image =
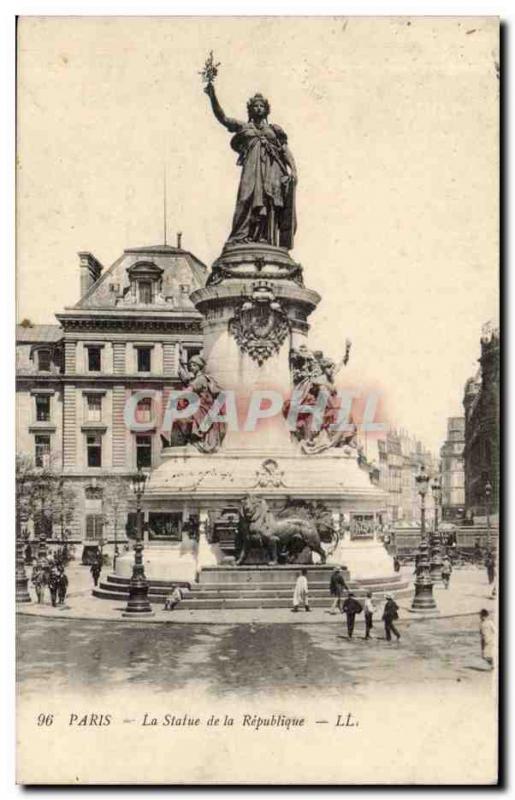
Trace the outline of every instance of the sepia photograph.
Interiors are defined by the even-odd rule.
[[[16,781],[25,785],[497,785],[499,776],[500,442],[499,194],[500,22],[495,16],[174,17],[158,16],[20,16],[17,23],[16,172],[16,552]]]

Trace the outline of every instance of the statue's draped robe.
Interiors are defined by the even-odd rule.
[[[226,424],[222,422],[212,422],[206,431],[202,429],[202,424],[212,407],[221,390],[216,381],[204,372],[200,372],[193,376],[181,365],[178,371],[184,388],[198,396],[199,400],[199,407],[191,417],[174,421],[170,439],[175,445],[192,443],[199,451],[207,453],[214,452],[219,449],[225,436],[227,428]],[[189,404],[186,400],[179,400],[177,407],[180,411]],[[221,407],[220,414],[224,414],[224,406]]]
[[[232,148],[239,153],[238,164],[242,166],[242,171],[229,241],[239,242],[248,241],[258,238],[272,244],[291,249],[296,226],[294,187],[292,180],[284,181],[288,174],[283,148],[287,145],[287,135],[279,126],[266,123],[260,129],[252,122],[245,123],[229,120],[228,129],[237,132],[231,141]],[[256,237],[256,230],[261,231]]]

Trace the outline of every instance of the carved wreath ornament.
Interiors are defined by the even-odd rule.
[[[230,322],[229,328],[241,351],[247,354],[261,366],[269,357],[278,352],[289,332],[289,326],[288,319],[280,303],[276,300],[272,287],[265,281],[254,286],[251,296],[245,298],[237,314]]]

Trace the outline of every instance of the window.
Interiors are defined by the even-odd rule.
[[[36,409],[36,421],[41,422],[48,422],[50,419],[50,397],[43,395],[38,395],[35,397]]]
[[[175,513],[149,512],[148,526],[149,540],[181,540],[182,514]]]
[[[152,403],[151,398],[144,398],[138,402],[136,413],[136,421],[140,423],[152,421]]]
[[[86,514],[86,539],[93,540],[97,540],[102,539],[103,531],[103,525],[104,523],[103,516],[99,514]]]
[[[36,467],[48,467],[50,459],[50,435],[35,435],[35,463]]]
[[[87,403],[87,422],[100,422],[102,418],[102,397],[99,395],[88,395],[86,399]]]
[[[136,438],[136,465],[138,469],[142,468],[150,468],[152,464],[152,437],[149,435],[138,435]]]
[[[87,440],[87,467],[101,467],[102,463],[102,439],[100,434],[88,434],[86,438]]]
[[[187,361],[189,361],[193,356],[202,354],[202,347],[198,346],[183,346],[182,348],[186,353],[187,357]]]
[[[41,349],[37,351],[38,365],[38,370],[40,371],[49,372],[51,365],[51,355],[49,349]]]
[[[138,372],[151,372],[151,352],[152,352],[150,347],[137,347],[137,368]]]
[[[93,372],[101,372],[101,348],[96,346],[87,346],[88,356],[88,371]]]
[[[142,303],[148,304],[152,303],[152,283],[149,281],[141,281],[140,279],[139,284],[139,302]]]

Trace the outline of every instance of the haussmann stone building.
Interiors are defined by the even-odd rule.
[[[201,317],[190,300],[190,294],[205,284],[206,267],[196,256],[182,247],[179,234],[176,247],[165,245],[129,248],[107,269],[89,252],[79,252],[80,300],[57,315],[59,325],[32,325],[29,320],[17,327],[17,452],[32,457],[38,467],[47,466],[62,474],[75,493],[73,517],[65,524],[70,541],[97,542],[102,539],[125,538],[127,518],[133,498],[129,496],[127,477],[138,468],[150,469],[158,463],[161,449],[160,434],[157,423],[153,430],[142,433],[132,432],[123,421],[124,406],[131,394],[142,389],[154,389],[157,404],[164,405],[169,391],[179,386],[178,371],[179,359],[185,360],[202,350]],[[138,408],[139,420],[152,419],[155,411],[146,400]],[[53,534],[58,540],[62,534],[58,520],[53,520]],[[160,523],[169,527],[171,521],[155,519],[152,528],[159,531]]]

